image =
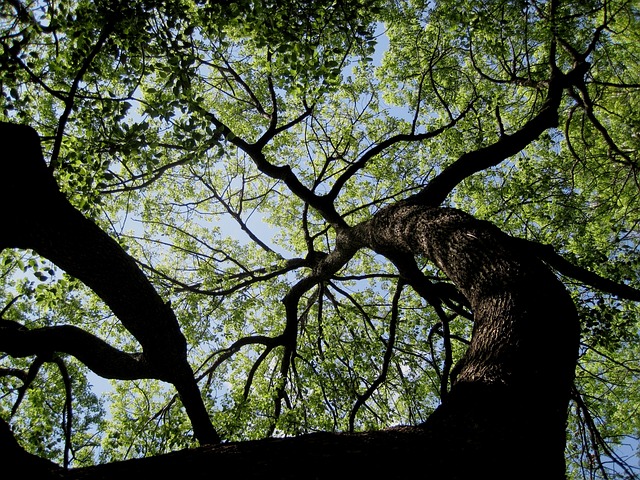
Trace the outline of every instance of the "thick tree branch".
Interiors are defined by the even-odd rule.
[[[427,257],[447,275],[467,299],[474,313],[474,331],[472,341],[463,359],[457,366],[457,377],[450,394],[461,389],[456,385],[512,385],[526,403],[536,397],[536,409],[549,408],[549,421],[554,415],[560,422],[553,427],[563,434],[566,404],[573,379],[578,343],[578,327],[577,314],[570,297],[562,285],[545,266],[494,226],[452,209],[434,209],[426,207],[396,205],[382,210],[369,222],[354,227],[354,235],[366,246],[392,259],[395,252],[414,255],[421,254]],[[560,403],[544,404],[548,401],[534,392],[556,387],[567,394]],[[536,353],[543,341],[551,352],[542,360]],[[508,337],[510,344],[505,350],[500,345]],[[545,328],[553,328],[553,338],[549,338]],[[547,307],[550,303],[555,306],[552,314]],[[521,339],[514,342],[514,335]]]
[[[429,206],[439,206],[456,186],[465,179],[479,172],[495,166],[521,151],[533,142],[545,131],[558,125],[558,111],[562,97],[563,90],[585,74],[589,66],[586,62],[579,64],[567,74],[556,72],[552,73],[546,99],[538,113],[513,134],[504,135],[494,143],[471,152],[465,153],[433,179],[428,184],[423,190],[408,199],[408,203]]]
[[[229,142],[244,152],[249,156],[260,171],[271,178],[283,181],[293,194],[316,209],[321,216],[330,223],[340,228],[346,226],[344,219],[339,215],[330,199],[317,195],[300,181],[289,165],[276,165],[270,162],[263,152],[263,142],[267,141],[284,129],[298,123],[311,113],[311,107],[304,113],[286,125],[272,131],[268,130],[262,138],[255,143],[250,143],[239,137],[223,122],[210,112],[198,105],[194,105],[195,109],[201,112],[215,126],[217,131]]]
[[[514,239],[514,241],[520,244],[525,248],[533,253],[561,274],[601,291],[615,295],[619,298],[640,302],[640,290],[624,284],[613,281],[572,263],[567,260],[555,251],[551,245],[544,245],[537,242],[521,239]]]
[[[118,243],[72,206],[60,191],[43,158],[38,134],[31,127],[0,122],[0,142],[5,147],[0,162],[0,211],[4,219],[4,229],[0,235],[0,248],[17,248],[32,249],[87,285],[107,304],[122,323],[142,345],[145,358],[156,372],[155,376],[173,384],[176,388],[191,420],[196,436],[201,443],[215,443],[220,440],[211,423],[186,356],[186,342],[173,311],[163,300],[132,257],[128,255]]]
[[[57,352],[72,355],[98,375],[104,378],[127,380],[147,378],[155,378],[162,379],[163,375],[147,362],[143,355],[138,353],[126,353],[111,346],[99,338],[75,326],[56,326],[33,329],[28,329],[13,322],[2,320],[0,324],[0,350],[14,357],[41,356],[50,356]]]

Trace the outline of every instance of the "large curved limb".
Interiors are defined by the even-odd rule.
[[[32,249],[87,285],[104,301],[127,329],[141,343],[144,358],[158,379],[171,383],[176,387],[194,428],[194,432],[200,443],[218,443],[219,437],[211,423],[186,354],[186,342],[173,311],[160,296],[135,262],[116,241],[70,204],[58,188],[43,159],[38,133],[30,127],[8,123],[0,123],[0,142],[3,146],[3,153],[0,159],[0,210],[4,223],[0,239],[0,249],[7,248]]]
[[[158,374],[146,360],[142,354],[124,352],[113,347],[99,338],[75,326],[57,326],[29,329],[12,321],[0,320],[0,350],[15,358],[38,355],[48,356],[56,352],[72,355],[98,375],[104,378],[127,380],[147,378],[158,378]]]

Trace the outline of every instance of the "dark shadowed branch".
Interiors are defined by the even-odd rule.
[[[498,141],[473,151],[465,153],[429,182],[422,191],[409,198],[409,203],[433,206],[439,206],[453,190],[458,185],[464,180],[478,172],[486,170],[497,165],[521,151],[532,143],[546,130],[557,127],[559,118],[558,113],[564,89],[582,80],[589,67],[589,63],[581,62],[565,75],[553,67],[548,86],[547,97],[537,114],[528,121],[514,133],[502,135]]]
[[[212,425],[186,356],[186,341],[173,310],[162,298],[131,256],[113,239],[93,222],[72,206],[58,187],[44,160],[37,132],[30,127],[8,123],[0,123],[0,140],[5,147],[4,154],[0,159],[0,209],[5,219],[5,228],[0,235],[0,248],[20,248],[33,250],[88,286],[107,304],[123,325],[142,345],[144,359],[153,373],[152,377],[173,383],[191,420],[196,436],[201,443],[217,443],[219,437]],[[39,349],[51,349],[43,337],[59,335],[60,330],[41,330],[36,331],[33,340]],[[65,344],[65,337],[55,340],[63,351],[81,347]],[[95,365],[95,358],[88,358],[94,370],[106,367]]]
[[[153,369],[145,360],[141,354],[120,351],[99,338],[75,326],[57,326],[29,329],[15,322],[3,320],[0,324],[0,350],[5,352],[15,357],[24,357],[37,355],[44,356],[50,356],[57,352],[72,355],[98,375],[104,378],[125,379],[158,378],[161,374]]]
[[[612,294],[622,299],[626,299],[636,301],[640,301],[640,290],[619,282],[603,277],[596,273],[574,264],[569,261],[556,252],[553,246],[540,244],[541,243],[520,239],[513,239],[518,243],[536,255],[564,276],[568,277],[601,291]]]

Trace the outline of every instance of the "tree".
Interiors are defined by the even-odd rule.
[[[247,478],[298,478],[309,467],[319,479],[351,474],[408,477],[417,463],[432,478],[509,477],[522,469],[544,478],[634,476],[636,470],[620,448],[640,435],[634,412],[638,397],[639,203],[638,163],[640,12],[635,1],[363,2],[356,0],[308,2],[93,1],[27,2],[12,0],[1,6],[1,91],[4,104],[0,185],[2,277],[0,335],[2,392],[0,432],[4,463],[68,478],[134,478],[141,471],[179,472],[185,465],[233,470]],[[106,405],[90,387],[96,376],[113,380]]]

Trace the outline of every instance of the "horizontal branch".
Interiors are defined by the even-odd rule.
[[[65,353],[73,356],[101,377],[114,379],[129,380],[147,378],[155,378],[162,379],[158,371],[146,362],[142,354],[134,353],[126,353],[111,346],[101,339],[75,326],[57,326],[29,329],[15,322],[4,320],[0,322],[0,350],[14,357],[23,357],[37,355],[49,355],[55,353]]]

